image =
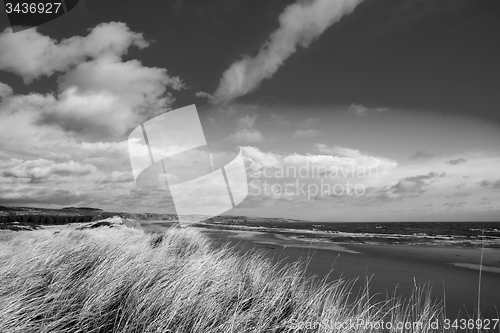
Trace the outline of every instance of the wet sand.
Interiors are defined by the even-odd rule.
[[[350,280],[357,279],[353,289],[354,294],[360,293],[369,278],[370,295],[374,295],[374,300],[381,301],[395,292],[397,296],[408,297],[415,285],[431,284],[432,288],[432,299],[446,302],[446,314],[448,319],[472,318],[472,314],[477,310],[479,271],[481,248],[448,246],[386,245],[337,244],[328,242],[310,242],[286,238],[272,233],[249,231],[225,231],[210,229],[196,228],[208,236],[216,246],[228,245],[235,248],[240,255],[255,250],[261,252],[279,267],[299,261],[304,265],[307,276],[314,276],[319,279],[326,278],[331,281],[341,278]],[[500,249],[484,248],[482,265],[489,267],[482,270],[481,285],[481,313],[484,318],[499,318],[500,308]],[[162,232],[172,224],[161,221],[143,222],[139,224],[125,221],[126,226],[143,229],[147,233]]]
[[[387,294],[392,295],[395,290],[397,295],[407,297],[415,285],[432,284],[432,299],[445,300],[447,319],[467,318],[477,309],[479,270],[469,268],[480,263],[481,248],[463,248],[447,246],[379,245],[329,244],[282,239],[273,234],[266,233],[217,231],[206,229],[202,231],[209,236],[215,244],[223,245],[228,244],[235,247],[242,254],[254,250],[261,252],[279,266],[294,262],[298,260],[307,265],[306,272],[309,276],[326,277],[330,280],[342,278],[359,280],[356,284],[358,290],[365,286],[367,276],[370,280],[370,294],[374,294],[376,300],[383,300]],[[481,312],[484,318],[498,318],[500,310],[500,273],[483,270],[481,281]],[[483,254],[483,265],[496,269],[500,269],[500,249],[486,249]],[[455,266],[457,262],[470,267]]]

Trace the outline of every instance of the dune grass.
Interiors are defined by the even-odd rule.
[[[56,232],[47,230],[21,232],[15,237],[0,244],[0,332],[225,332],[436,332],[428,324],[442,319],[442,306],[431,302],[428,289],[416,287],[414,295],[406,300],[392,298],[383,303],[375,303],[369,296],[368,291],[352,300],[351,293],[353,281],[315,281],[305,277],[303,268],[298,264],[279,269],[258,253],[238,255],[228,248],[214,248],[206,237],[193,229],[172,229],[163,235],[146,235],[140,231],[123,227]],[[393,322],[392,330],[380,325],[381,320]],[[399,329],[396,325],[403,322],[408,323],[405,329]]]

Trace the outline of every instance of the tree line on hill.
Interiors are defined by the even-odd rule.
[[[46,215],[26,214],[21,215],[12,215],[0,216],[0,223],[9,224],[14,222],[18,222],[24,224],[33,224],[37,225],[41,224],[48,225],[54,225],[87,222],[91,222],[94,216],[88,215]]]
[[[11,224],[15,222],[18,222],[22,224],[33,225],[57,225],[88,222],[101,220],[115,216],[119,216],[124,219],[141,220],[154,220],[173,221],[177,220],[177,216],[173,214],[142,213],[111,212],[102,212],[98,214],[78,215],[80,214],[70,215],[66,215],[58,214],[60,215],[40,214],[11,214],[3,216],[0,216],[0,224]]]

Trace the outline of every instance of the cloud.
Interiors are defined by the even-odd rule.
[[[397,199],[402,197],[415,196],[421,195],[429,189],[429,183],[425,182],[428,180],[442,178],[447,174],[443,173],[430,172],[429,174],[409,177],[406,177],[398,181],[398,183],[390,188],[381,190],[379,198],[386,199]]]
[[[229,136],[229,140],[230,140],[236,143],[256,143],[263,142],[264,138],[263,134],[257,129],[253,128],[257,115],[250,116],[248,114],[238,120],[238,128],[236,132]]]
[[[320,143],[316,143],[314,146],[315,150],[320,153],[329,154],[337,154],[340,148],[338,147],[330,147],[324,144]]]
[[[251,129],[243,128],[245,129],[240,129],[238,130],[228,138],[235,143],[256,143],[263,142],[264,138],[261,132],[255,129]]]
[[[148,44],[140,33],[131,32],[125,23],[115,22],[98,24],[86,37],[76,36],[58,42],[50,37],[42,35],[36,29],[29,29],[14,34],[11,28],[7,28],[0,36],[0,69],[20,75],[27,84],[42,76],[50,76],[56,72],[63,72],[80,63],[86,61],[89,57],[94,59],[104,55],[121,56],[125,54],[130,46],[134,45],[140,48],[148,47]]]
[[[368,112],[373,111],[371,112],[376,112],[378,113],[387,111],[387,108],[369,108],[359,104],[351,104],[348,109],[349,111],[354,113],[359,116],[364,115]]]
[[[248,165],[249,185],[254,196],[271,196],[278,206],[281,202],[292,206],[299,203],[310,204],[314,202],[336,199],[340,197],[348,197],[355,201],[351,196],[354,188],[358,192],[369,193],[371,187],[379,183],[378,175],[384,175],[398,164],[393,161],[378,157],[361,154],[357,151],[343,148],[351,152],[351,156],[334,156],[330,155],[265,152],[255,147],[247,146],[241,148]]]
[[[204,98],[208,98],[206,99],[212,100],[213,98],[213,96],[211,94],[201,91],[200,92],[196,92],[194,95],[197,97]]]
[[[336,147],[331,147],[321,143],[316,143],[314,146],[315,150],[321,153],[330,154],[343,157],[351,157],[360,156],[362,155],[358,150],[342,147],[334,146]]]
[[[179,90],[185,87],[181,80],[177,77],[169,77],[165,68],[145,67],[137,60],[131,60],[123,63],[119,57],[112,55],[105,55],[94,60],[79,64],[76,68],[68,72],[60,78],[59,89],[64,90],[74,86],[78,87],[83,92],[107,91],[116,94],[123,94],[125,98],[127,94],[132,94],[135,99],[137,95],[145,94],[148,98],[159,98],[164,92],[163,86],[169,87],[175,90]]]
[[[467,160],[463,158],[460,158],[456,159],[452,159],[445,162],[451,165],[457,165],[462,163],[466,163],[467,161]]]
[[[6,164],[10,164],[10,166],[2,171],[2,177],[26,178],[33,182],[40,181],[45,178],[49,178],[53,175],[62,176],[80,176],[89,174],[96,171],[97,169],[94,165],[88,164],[82,164],[78,162],[72,161],[61,163],[57,163],[50,160],[42,159],[26,161],[22,161],[17,159],[12,159]]]
[[[452,198],[465,197],[473,195],[471,194],[473,193],[465,192],[457,192],[451,195],[445,197],[448,198]]]
[[[368,110],[368,108],[358,104],[352,104],[349,108],[350,111],[356,113],[357,115],[361,115],[365,114]]]
[[[8,85],[1,82],[0,83],[0,100],[6,97],[9,97],[13,92],[12,88]]]
[[[85,133],[94,132],[102,136],[122,136],[139,123],[160,113],[168,108],[173,101],[172,96],[165,91],[167,87],[177,90],[184,86],[178,78],[169,77],[165,69],[143,67],[138,60],[131,60],[124,63],[113,57],[106,57],[79,65],[60,79],[59,87],[62,92],[58,95],[58,99],[51,108],[47,108],[41,115],[40,122],[57,124],[66,130]]]
[[[426,151],[419,151],[407,158],[410,160],[428,159],[429,159],[436,156],[436,154]]]
[[[323,149],[328,154],[333,151],[341,151],[343,156],[319,155],[309,154],[305,155],[299,154],[280,154],[272,152],[265,153],[255,147],[241,147],[244,154],[253,165],[253,169],[282,166],[304,166],[312,168],[321,166],[327,168],[325,170],[337,170],[340,168],[350,169],[349,170],[358,168],[373,169],[377,168],[378,173],[382,174],[398,165],[395,161],[379,157],[362,154],[359,151],[346,148],[337,148],[327,149],[327,145],[321,145]]]
[[[306,130],[297,130],[292,136],[292,138],[296,139],[299,138],[310,138],[322,135],[322,132],[318,130],[308,129]]]
[[[284,126],[288,126],[290,123],[290,122],[285,116],[279,115],[275,113],[271,112],[270,115],[270,117],[274,120],[280,125]]]
[[[136,60],[122,62],[120,56],[126,53],[128,47],[142,35],[130,32],[123,23],[111,23],[100,25],[93,29],[87,37],[74,37],[57,44],[53,41],[47,46],[48,50],[39,50],[35,52],[53,52],[54,48],[72,55],[71,68],[64,66],[57,67],[59,71],[69,70],[58,78],[58,93],[19,95],[12,95],[0,101],[0,108],[4,114],[5,130],[12,131],[11,125],[24,118],[24,127],[27,121],[38,126],[58,126],[64,131],[72,131],[83,137],[93,139],[112,139],[121,138],[140,123],[167,110],[174,100],[167,88],[178,90],[184,88],[183,82],[177,77],[170,77],[165,69],[146,67]],[[100,53],[95,52],[96,59],[86,61],[86,49],[108,50]],[[45,40],[46,37],[27,29],[38,38]],[[34,67],[31,78],[40,75],[39,71]],[[108,32],[118,40],[110,40],[108,35],[100,35]],[[45,76],[54,73],[55,69],[44,71]],[[32,117],[24,117],[23,114],[30,113]],[[78,56],[77,50],[82,52],[82,57]],[[85,61],[77,65],[76,61]],[[22,35],[25,31],[14,34]],[[2,90],[9,92],[4,86]]]
[[[462,152],[459,156],[447,155],[428,160],[399,164],[395,161],[345,147],[330,146],[318,142],[310,154],[299,154],[264,150],[254,147],[242,147],[243,152],[247,160],[250,191],[255,194],[248,200],[248,204],[259,211],[269,211],[270,207],[277,213],[292,212],[305,217],[332,211],[337,220],[352,219],[353,212],[364,211],[365,219],[390,219],[389,214],[396,214],[393,219],[404,218],[430,220],[437,218],[441,220],[459,218],[463,219],[472,218],[473,214],[483,211],[484,207],[495,206],[490,203],[479,204],[480,198],[489,196],[492,202],[497,202],[500,191],[494,191],[489,187],[478,187],[477,183],[484,179],[491,179],[483,185],[493,186],[499,160],[498,154],[472,153]],[[353,185],[361,184],[366,190],[362,196],[331,195],[334,186],[342,185],[346,188],[347,180]],[[357,170],[364,167],[368,169],[377,166],[379,177],[351,177],[348,171],[346,176],[342,176],[342,170]],[[267,181],[267,189],[271,192],[270,188],[282,189],[286,187],[291,194],[266,196],[264,182]],[[463,208],[452,208],[442,205],[448,202],[477,202],[476,206],[464,204]],[[467,159],[467,163],[458,168],[444,162],[461,157]],[[468,216],[450,214],[466,207]],[[338,177],[330,177],[335,169],[339,169]],[[465,184],[459,191],[453,187],[458,184]],[[299,191],[302,185],[306,195]],[[430,203],[433,205],[431,210],[426,205]],[[470,175],[467,181],[463,175]],[[293,178],[295,170],[298,176]],[[315,193],[316,184],[319,190]]]
[[[219,102],[227,102],[257,89],[262,81],[271,77],[283,64],[285,60],[295,52],[298,46],[307,47],[329,27],[345,15],[351,13],[362,0],[341,0],[337,1],[325,0],[313,0],[309,1],[301,1],[288,6],[279,17],[280,27],[274,31],[255,57],[245,56],[231,65],[223,74],[219,86],[214,94],[215,100]]]
[[[495,181],[483,180],[477,183],[477,184],[482,187],[488,187],[494,189],[500,189],[500,180]]]
[[[316,125],[320,123],[321,123],[320,118],[316,117],[310,117],[300,122],[300,125],[306,128],[308,128]]]
[[[166,199],[163,193],[135,191],[126,138],[128,131],[144,121],[169,109],[174,99],[170,92],[184,88],[184,84],[179,78],[170,76],[164,68],[145,67],[137,60],[123,61],[121,58],[131,46],[148,46],[141,34],[130,32],[124,23],[99,24],[85,37],[75,37],[58,42],[31,29],[11,35],[9,31],[0,35],[0,54],[9,56],[0,60],[1,64],[27,81],[46,75],[57,75],[57,92],[45,93],[14,94],[9,86],[0,83],[0,202],[20,205],[25,204],[84,205],[116,208],[126,206],[143,209],[165,210]],[[26,67],[18,66],[11,52],[21,52],[19,45],[25,45],[28,36],[33,42],[29,49],[30,54],[18,54],[19,58],[26,61]],[[6,51],[3,46],[7,44],[16,46]],[[67,57],[60,60],[58,54]]]
[[[105,177],[100,178],[96,183],[100,184],[115,183],[131,183],[135,184],[133,174],[130,172],[113,171],[111,174]]]
[[[450,210],[456,208],[460,208],[462,207],[467,203],[463,201],[461,202],[446,202],[446,203],[442,205],[450,208],[447,210]]]
[[[280,164],[283,158],[283,157],[277,154],[271,152],[267,153],[262,152],[259,148],[248,146],[244,147],[240,147],[245,157],[254,163],[254,169],[255,169],[267,166],[276,166]]]
[[[72,188],[65,188],[49,186],[45,187],[23,186],[16,188],[16,191],[0,191],[0,204],[5,205],[19,205],[17,206],[36,204],[49,204],[62,206],[73,205],[80,205],[91,206],[91,204],[87,204],[91,200],[89,193],[84,193],[78,189]]]
[[[0,102],[0,112],[1,116],[0,127],[0,157],[7,158],[14,157],[25,160],[36,159],[40,158],[58,160],[72,160],[79,161],[88,160],[91,164],[100,163],[97,159],[113,167],[117,166],[112,161],[127,158],[127,142],[101,142],[105,138],[113,140],[117,138],[111,130],[115,125],[108,120],[103,121],[103,125],[97,123],[98,126],[103,126],[100,133],[96,133],[94,127],[88,126],[87,132],[77,133],[63,128],[57,124],[40,122],[46,117],[45,112],[54,112],[51,107],[57,108],[59,103],[52,95],[30,94],[28,95],[16,95],[3,102]],[[90,98],[87,105],[89,110],[92,105]],[[86,100],[81,100],[82,110]],[[86,115],[82,115],[82,121],[86,121]]]
[[[256,113],[254,116],[252,116],[246,115],[239,120],[239,127],[244,128],[250,128],[254,126],[257,115]]]
[[[348,163],[345,165],[362,165],[371,168],[377,168],[380,175],[396,167],[399,164],[394,160],[370,155],[362,153],[359,150],[342,147],[330,147],[324,144],[316,143],[314,146],[316,151],[323,154],[327,154],[332,155],[338,161],[344,161]]]

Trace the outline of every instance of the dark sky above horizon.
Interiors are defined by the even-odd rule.
[[[0,204],[96,205],[110,208],[131,207],[134,211],[161,210],[162,202],[135,188],[126,149],[127,134],[141,122],[165,110],[196,104],[214,154],[227,155],[240,145],[250,161],[264,167],[314,161],[323,165],[350,165],[380,167],[380,178],[361,181],[368,190],[362,198],[318,196],[311,198],[250,197],[230,214],[297,217],[321,220],[407,220],[500,219],[500,175],[500,1],[496,0],[339,0],[290,1],[240,0],[110,1],[82,0],[72,12],[32,30],[11,34],[3,7],[0,16],[0,97],[0,185]],[[335,1],[339,4],[337,18],[323,16]],[[113,154],[112,162],[104,160],[103,154]],[[345,160],[320,160],[326,156]],[[89,42],[75,42],[75,36]],[[275,182],[294,182],[290,179]]]

